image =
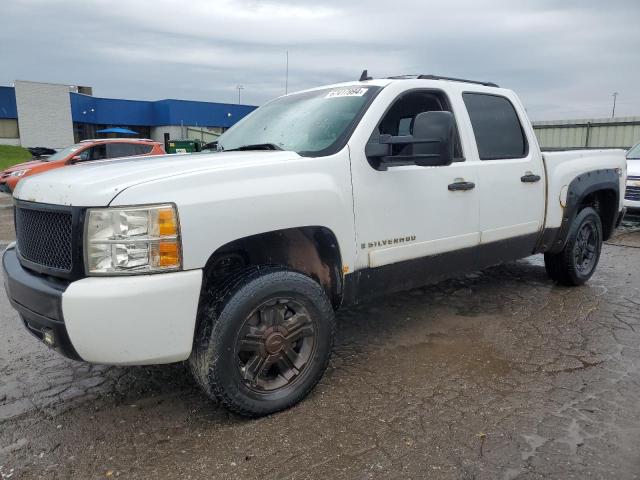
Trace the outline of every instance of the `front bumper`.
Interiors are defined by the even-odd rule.
[[[56,339],[51,348],[68,357],[93,363],[120,365],[133,365],[171,363],[187,359],[191,353],[202,278],[202,270],[149,275],[110,277],[90,277],[72,282],[55,279],[32,272],[21,266],[14,248],[8,248],[2,256],[6,290],[12,305],[19,313],[28,330],[42,341],[48,331]]]
[[[15,248],[11,247],[6,250],[2,259],[6,291],[11,304],[18,312],[28,332],[44,342],[45,332],[51,332],[55,340],[51,347],[63,355],[76,360],[81,360],[70,339],[63,319],[62,306],[62,295],[68,286],[68,282],[53,280],[49,277],[35,275],[24,269],[19,262]]]
[[[625,197],[624,202],[624,206],[630,211],[640,211],[640,201],[627,199]]]

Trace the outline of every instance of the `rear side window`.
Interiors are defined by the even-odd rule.
[[[463,98],[470,117],[481,161],[487,160],[521,158],[527,156],[528,148],[526,138],[515,109],[507,98],[495,95],[475,93],[464,93]]]
[[[135,155],[144,155],[150,153],[151,153],[152,149],[153,149],[153,145],[147,144],[136,144],[134,149]]]
[[[136,145],[127,143],[109,143],[107,149],[109,158],[124,157],[134,155],[136,155],[135,149]]]
[[[143,155],[150,153],[153,149],[153,145],[145,144],[123,143],[108,143],[108,154],[109,158]]]

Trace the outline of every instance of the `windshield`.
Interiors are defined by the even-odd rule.
[[[640,159],[640,143],[638,144],[637,144],[628,151],[627,155],[627,159]]]
[[[47,161],[53,161],[62,160],[66,158],[73,153],[80,149],[83,146],[80,144],[75,144],[61,150],[50,156],[45,159]]]
[[[373,86],[352,86],[318,90],[281,97],[266,104],[253,112],[220,137],[218,141],[218,150],[251,149],[252,145],[264,150],[266,145],[272,145],[283,150],[294,151],[301,155],[318,156],[330,154],[343,146],[359,118],[380,88]]]

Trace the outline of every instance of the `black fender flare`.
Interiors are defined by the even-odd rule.
[[[568,187],[566,202],[563,213],[561,226],[557,228],[545,229],[538,251],[542,252],[557,253],[563,250],[568,237],[570,228],[585,198],[593,192],[605,190],[615,192],[616,211],[617,211],[620,197],[619,169],[599,169],[580,174],[572,180]],[[604,225],[605,219],[603,219],[603,230],[612,232],[617,221],[617,212],[610,221],[611,225]]]

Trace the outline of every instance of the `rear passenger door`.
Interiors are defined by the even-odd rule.
[[[539,151],[535,145],[529,146],[524,126],[528,124],[526,118],[521,118],[518,110],[514,106],[513,100],[505,96],[478,92],[466,92],[463,96],[477,145],[478,165],[480,216],[480,244],[488,250],[495,246],[496,260],[526,256],[532,252],[543,222],[545,201],[543,164]]]

